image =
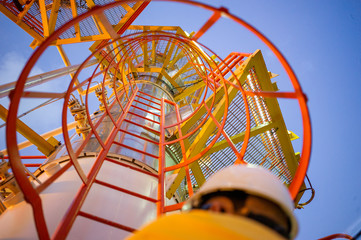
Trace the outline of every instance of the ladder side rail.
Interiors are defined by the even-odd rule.
[[[101,150],[87,177],[87,181],[81,186],[75,198],[68,211],[61,222],[58,226],[54,233],[52,237],[54,239],[62,239],[67,236],[79,212],[81,207],[84,202],[86,197],[89,192],[91,187],[93,184],[102,164],[104,161],[110,148],[113,143],[113,141],[117,134],[121,125],[124,120],[129,109],[135,97],[137,90],[137,88],[131,97],[127,104],[125,108],[125,112],[120,116],[117,122],[117,125],[113,127],[113,129],[110,134],[106,141],[105,148]]]

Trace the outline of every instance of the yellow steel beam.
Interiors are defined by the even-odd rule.
[[[234,74],[240,82],[245,81],[246,78],[250,69],[253,67],[254,63],[252,56],[251,56],[245,60],[240,67],[235,70]],[[193,115],[194,116],[182,125],[182,132],[186,132],[207,112],[206,108],[203,106]],[[224,89],[225,88],[221,87],[216,90],[215,100],[215,104],[217,104],[224,95]],[[213,93],[205,102],[205,104],[209,107],[210,107],[213,100]],[[239,85],[238,84],[236,80],[233,75],[231,75],[228,80],[228,81],[232,82],[237,85]]]
[[[39,0],[39,5],[41,16],[43,28],[43,31],[44,37],[48,37],[50,35],[49,30],[49,24],[47,14],[45,3],[45,0]]]
[[[276,98],[263,98],[268,108],[271,117],[273,122],[277,123],[278,130],[277,135],[280,143],[289,169],[292,176],[294,176],[298,166],[297,160],[295,159],[294,150],[291,142],[289,138],[287,129],[279,106],[278,102]],[[257,50],[253,55],[254,67],[258,79],[259,79],[258,83],[263,91],[274,91],[274,86],[273,86],[262,55],[261,51]]]
[[[210,117],[202,127],[199,133],[196,137],[194,141],[188,149],[186,153],[187,159],[194,157],[197,154],[202,151],[208,139],[213,133],[213,132],[216,127],[216,125]],[[167,197],[172,196],[179,186],[179,184],[183,181],[185,174],[184,168],[181,169],[173,171],[175,172],[173,173],[178,175],[177,176],[167,192]],[[220,102],[216,107],[212,114],[213,114],[215,118],[219,121],[224,114],[225,106],[225,100],[223,97]],[[238,91],[236,88],[230,87],[228,90],[228,95],[230,102],[236,95]],[[197,182],[200,187],[204,182]]]
[[[70,60],[69,59],[64,50],[62,46],[60,45],[61,46],[56,46],[61,57],[66,67],[71,66]],[[78,88],[78,92],[80,95],[83,91],[83,90],[82,87]],[[74,83],[75,83],[75,86],[79,84],[79,82],[77,78]],[[72,79],[74,75],[75,74],[71,73],[69,74]]]
[[[261,125],[251,128],[250,135],[250,137],[252,137],[270,130],[276,127],[276,123],[272,122],[268,123],[262,124]],[[226,140],[222,140],[222,141],[215,143],[212,148],[208,151],[206,152],[204,156],[207,156],[215,152],[217,152],[228,147],[229,147],[228,143]],[[234,144],[236,144],[243,141],[245,136],[245,132],[242,132],[235,135],[230,137],[230,138]]]
[[[60,4],[60,0],[54,0],[52,4],[51,11],[49,19],[49,34],[52,34],[55,30],[57,18],[59,10]]]
[[[119,49],[119,47],[118,47],[116,42],[115,42],[112,44],[113,48],[113,49],[116,59],[118,62],[121,61],[121,57]]]
[[[62,128],[63,127],[58,127],[60,128],[57,128],[48,132],[41,134],[40,136],[45,139],[51,138],[58,135],[63,133]],[[33,143],[28,140],[18,144],[18,149],[20,150],[28,147],[33,145]],[[69,130],[73,129],[77,126],[78,122],[74,121],[76,122],[69,123],[67,126],[68,131]],[[0,151],[2,153],[5,155],[7,155],[7,149],[4,149]]]
[[[17,131],[26,138],[32,143],[39,148],[37,149],[46,156],[50,156],[51,154],[56,148],[59,144],[59,143],[56,139],[52,137],[47,141],[24,123],[21,120],[17,119],[16,122]],[[7,109],[0,104],[0,118],[5,121],[6,121],[8,113]]]
[[[181,51],[173,57],[172,61],[169,65],[169,68],[172,68],[175,63],[180,59],[185,56],[183,51]],[[187,37],[189,37],[193,35],[194,33],[193,31],[189,36],[185,33],[184,32],[180,27],[179,30],[177,29],[178,30],[177,33],[181,35],[183,35]]]
[[[174,88],[175,88],[179,87],[178,83],[172,79],[172,78],[168,73],[164,67],[164,64],[163,67],[158,78],[162,76],[164,76],[171,84]]]
[[[167,44],[166,49],[165,47],[164,54],[168,53],[167,54],[166,57],[164,61],[164,64],[166,67],[171,59],[172,54],[175,47],[175,43],[170,41],[168,41]]]
[[[163,75],[173,86],[174,87],[179,87],[179,84],[167,73],[166,69],[170,63],[174,50],[176,46],[176,43],[168,41],[167,45],[164,51],[164,54],[168,53],[167,54],[163,62],[162,70],[158,77],[158,79],[161,79]],[[183,30],[180,29],[182,28],[177,27],[177,34],[181,34]]]
[[[94,15],[92,15],[92,20],[93,20],[96,27],[98,31],[98,34],[103,36],[102,33],[102,31],[98,23],[96,17],[95,19]],[[88,3],[87,4],[89,8],[93,8],[95,5],[95,3],[91,0],[86,2]]]
[[[212,118],[209,118],[202,127],[199,133],[190,147],[187,152],[187,158],[190,158],[194,156],[201,151],[204,147],[208,139],[216,128],[217,127]],[[221,100],[212,113],[215,118],[219,121],[220,121],[223,116],[224,116],[226,104],[226,100],[223,96]],[[235,87],[230,86],[227,91],[228,93],[229,105],[235,97],[238,92],[238,89],[234,88]]]
[[[97,26],[98,25],[99,27],[101,32],[99,33],[106,39],[108,39],[113,37],[112,33],[113,35],[114,30],[112,26],[109,22],[104,13],[100,13],[99,15],[95,15],[94,18]],[[92,0],[86,0],[87,4],[89,8],[93,8],[95,5],[94,1]]]
[[[141,68],[135,68],[135,71],[138,72],[155,72],[160,73],[164,70],[162,68],[156,67],[150,67],[149,69]]]
[[[195,98],[192,99],[190,103],[193,104],[198,104],[202,95],[206,88],[204,86],[203,88],[199,88],[193,95]]]
[[[182,51],[178,52],[180,53],[175,54],[174,58],[172,60],[169,64],[169,68],[171,69],[173,68],[175,63],[179,61],[181,58],[185,56],[184,52]]]
[[[185,72],[190,68],[192,67],[190,63],[191,62],[187,62],[182,68],[181,66],[181,70],[180,68],[177,72],[172,78],[173,81],[177,81],[176,80],[179,76]]]
[[[137,1],[133,6],[133,8],[132,6],[133,11],[128,11],[119,22],[119,23],[114,26],[114,29],[117,33],[125,23],[129,20],[134,13],[144,2],[145,1]]]
[[[214,129],[216,128],[216,124],[214,123],[212,119],[208,119],[201,129],[199,133],[192,144],[187,150],[186,155],[188,159],[193,157],[201,151],[204,147],[208,139],[213,133]],[[172,196],[182,181],[184,177],[185,172],[183,168],[179,172],[173,183],[167,192],[167,196]],[[212,113],[217,120],[221,119],[224,114],[225,106],[225,100],[223,97],[220,102]],[[228,90],[228,95],[230,103],[236,95],[238,91],[236,88],[230,87]],[[201,186],[204,182],[196,182]],[[173,172],[177,175],[177,170]]]
[[[96,15],[95,17],[98,21],[99,27],[100,25],[101,30],[109,36],[109,38],[113,39],[117,39],[119,36],[116,31],[115,31],[113,27],[104,13],[103,12],[101,13]]]
[[[101,34],[101,35],[81,36],[80,38],[80,42],[79,39],[76,37],[72,38],[60,39],[55,40],[53,43],[55,45],[71,44],[81,42],[97,41],[107,39],[109,39],[109,35],[105,34]]]
[[[199,73],[195,72],[194,73],[187,76],[187,78],[190,78],[195,75],[199,75],[197,74]],[[188,84],[192,82],[184,81],[185,84]]]
[[[71,9],[73,18],[76,18],[78,14],[77,11],[77,7],[76,3],[77,4],[75,0],[71,0],[70,2],[71,4]],[[74,26],[76,37],[78,40],[79,42],[81,38],[81,32],[80,30],[79,23],[76,23]]]
[[[105,36],[103,35],[102,35],[102,31],[97,21],[94,16],[93,14],[91,17],[98,32],[98,37],[100,35],[101,36]]]
[[[185,32],[184,31],[181,27],[178,27],[177,30],[177,34],[180,35],[181,35],[185,37],[190,37],[196,32],[192,32],[191,34],[188,34]]]
[[[149,71],[148,56],[148,42],[146,41],[142,43],[143,59],[143,66],[145,70],[145,71]],[[146,28],[143,30],[148,31],[148,28],[144,27]]]
[[[177,102],[189,96],[193,96],[192,94],[199,89],[204,87],[205,85],[206,84],[202,81],[199,81],[193,85],[183,89],[180,93],[174,96],[174,100]]]
[[[152,65],[155,65],[156,59],[156,49],[158,42],[159,41],[153,40],[152,39],[152,44],[151,57]]]
[[[138,1],[133,5],[132,10],[129,9],[129,5],[128,7],[122,6],[128,11],[115,26],[112,26],[112,30],[109,31],[115,31],[117,35],[117,33],[123,26],[132,16],[135,12],[143,3],[143,1]],[[95,51],[101,42],[101,40],[106,40],[110,38],[109,34],[106,31],[102,25],[99,25],[100,31],[98,32],[102,35],[98,35],[90,36],[93,40],[89,40],[89,36],[88,38],[81,37],[82,41],[96,41],[90,48],[91,52]],[[95,5],[93,1],[91,0],[86,0],[89,7],[91,8]],[[95,18],[95,22],[97,23],[98,22],[99,24],[99,18]],[[102,31],[105,34],[101,34]]]
[[[122,3],[121,6],[128,12],[134,12],[134,11],[128,4],[124,3]]]
[[[176,31],[180,28],[177,26],[152,26],[136,25],[132,25],[127,29],[132,30],[138,30],[145,31],[146,28],[149,31]]]
[[[0,11],[10,19],[14,22],[16,23],[25,31],[29,34],[35,39],[40,42],[41,42],[44,40],[43,36],[42,36],[38,33],[32,28],[28,26],[28,25],[21,21],[18,23],[17,23],[18,19],[18,17],[16,16],[1,4],[0,5]]]
[[[167,54],[163,63],[163,68],[166,68],[168,65],[171,59],[174,49],[176,46],[176,45],[173,41],[172,43],[168,42],[167,46],[164,52],[164,54],[167,53]]]
[[[32,0],[28,3],[24,5],[26,6],[24,7],[22,12],[19,13],[17,17],[18,17],[17,22],[16,20],[16,24],[19,24],[27,13],[28,13],[29,9],[31,8],[33,4],[36,0]]]
[[[188,159],[192,157],[201,152],[205,145],[209,137],[213,132],[216,126],[212,119],[208,119],[201,129],[199,133],[194,141],[191,146],[187,149],[186,155]],[[212,114],[213,114],[215,118],[219,120],[223,115],[225,106],[224,91],[223,87],[218,89],[217,88],[215,99],[216,107]],[[244,61],[244,63],[237,70],[236,68],[235,74],[241,83],[242,83],[246,80],[249,70],[252,66],[251,56]],[[203,106],[193,115],[194,116],[181,126],[183,132],[187,132],[207,111],[205,107]],[[173,172],[177,175],[173,183],[170,187],[167,192],[167,197],[172,196],[175,192],[184,178],[185,174],[184,168],[180,169]],[[238,90],[232,86],[229,86],[227,91],[228,93],[229,103],[231,103],[233,99],[237,94]],[[205,103],[208,107],[210,107],[214,96],[210,96]],[[236,79],[232,76],[228,80],[237,85]],[[197,182],[200,186],[204,183]]]

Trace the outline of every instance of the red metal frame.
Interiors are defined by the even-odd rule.
[[[79,211],[93,183],[97,181],[96,176],[104,160],[111,161],[106,156],[115,136],[119,132],[122,122],[129,122],[138,125],[124,118],[127,113],[137,93],[136,85],[130,82],[130,94],[127,90],[123,91],[127,99],[126,103],[120,101],[118,94],[115,94],[116,99],[123,112],[121,117],[117,121],[111,117],[109,108],[113,107],[105,105],[106,111],[102,117],[109,116],[114,124],[113,131],[104,143],[95,131],[101,120],[93,125],[90,120],[91,132],[88,136],[94,135],[102,146],[101,150],[92,168],[86,177],[77,160],[79,149],[75,152],[72,148],[67,129],[67,104],[71,93],[87,83],[86,106],[88,118],[90,119],[87,98],[92,79],[109,70],[110,63],[107,69],[98,72],[94,72],[92,76],[75,87],[74,82],[89,59],[102,51],[100,48],[85,60],[75,75],[64,97],[63,117],[62,121],[65,144],[69,153],[70,161],[59,171],[36,189],[33,188],[23,170],[24,167],[20,160],[21,158],[17,147],[16,128],[15,122],[21,97],[47,97],[55,95],[63,97],[63,93],[46,93],[24,92],[24,84],[31,70],[46,48],[64,32],[75,24],[94,14],[100,14],[106,9],[117,6],[122,3],[131,1],[121,1],[102,6],[98,6],[70,21],[58,29],[41,44],[30,58],[20,76],[13,94],[7,120],[6,134],[10,163],[15,177],[24,195],[26,201],[31,204],[39,239],[49,239],[49,235],[44,217],[43,210],[39,193],[53,182],[73,164],[82,180],[83,184],[69,210],[54,234],[53,239],[62,239],[67,235],[77,215],[85,216],[94,220],[123,229],[125,226]],[[198,65],[203,65],[211,74],[215,83],[221,81],[226,94],[228,84],[240,90],[246,106],[247,116],[247,127],[242,149],[236,153],[238,157],[236,164],[242,162],[247,146],[250,133],[250,116],[247,103],[246,96],[257,96],[279,98],[292,98],[298,100],[303,118],[303,134],[304,138],[300,163],[289,189],[293,198],[295,198],[302,184],[307,170],[311,149],[311,127],[306,97],[293,70],[279,50],[261,33],[243,20],[231,14],[224,8],[218,9],[204,4],[191,1],[173,0],[177,2],[183,2],[210,10],[214,13],[193,38],[193,40],[199,39],[221,16],[225,16],[240,24],[253,33],[267,45],[278,59],[286,71],[296,92],[255,92],[245,91],[239,86],[229,82],[222,76],[229,72],[233,74],[231,70],[232,66],[236,66],[239,62],[228,65],[233,59],[220,60],[222,67],[215,69],[207,68],[206,63],[199,64],[194,63],[195,70],[199,71]],[[195,130],[183,136],[180,125],[192,116],[180,121],[178,108],[177,113],[178,122],[173,126],[178,126],[180,137],[175,141],[165,143],[165,129],[172,126],[164,126],[164,104],[169,101],[157,98],[160,102],[160,131],[158,132],[144,126],[140,126],[160,135],[159,150],[159,158],[158,181],[157,212],[158,216],[167,211],[179,209],[182,203],[164,207],[164,183],[165,173],[182,167],[186,167],[186,174],[190,195],[192,191],[189,173],[189,164],[200,158],[205,152],[209,150],[223,132],[224,120],[221,125],[215,121],[219,128],[214,141],[197,155],[178,164],[170,167],[165,166],[165,145],[180,141],[184,153],[184,139],[193,134]],[[130,41],[150,41],[156,38],[174,42],[181,46],[191,47],[193,52],[202,59],[203,54],[188,44],[189,40],[179,36],[172,36],[166,32],[158,35],[134,38]],[[207,106],[207,116],[202,120],[201,125],[210,117],[214,120],[211,110],[214,104],[214,97],[211,106]],[[195,112],[199,110],[201,106],[206,104],[204,98]],[[145,93],[139,93],[155,99],[157,99]],[[200,44],[204,48],[212,54],[211,50]],[[209,79],[205,77],[207,86],[209,86]],[[227,112],[224,112],[224,119],[227,119]],[[105,76],[102,85],[104,90],[105,80]],[[137,101],[148,107],[152,106]],[[202,77],[204,72],[198,72]],[[223,71],[226,65],[228,70]],[[105,55],[103,59],[109,58]],[[148,99],[143,99],[155,103]]]
[[[147,107],[151,107],[152,108],[160,111],[162,109],[155,108],[155,107],[142,102],[137,100],[134,100],[134,101],[147,106]],[[155,104],[157,104],[157,103],[150,101],[151,102]],[[148,99],[143,98],[146,100]]]
[[[147,138],[137,135],[125,130],[121,129],[118,131],[120,131],[133,136],[143,140],[147,141],[151,143],[156,144],[158,145],[159,143]]]
[[[165,166],[165,148],[164,144],[165,134],[165,129],[163,128],[165,120],[164,109],[164,99],[161,99],[160,124],[159,148],[158,169],[158,181],[157,210],[157,215],[158,217],[164,213],[164,200],[165,188],[164,184],[165,174],[164,170]]]
[[[116,186],[99,180],[95,180],[94,183],[96,183],[106,187],[111,188],[115,190],[120,191],[133,196],[149,201],[155,203],[157,202],[157,200],[146,196],[144,195],[139,194],[132,191],[127,190],[127,189]]]
[[[130,232],[133,232],[137,229],[131,228],[129,227],[112,221],[102,218],[95,216],[91,214],[80,211],[79,211],[78,215],[84,217],[88,218],[101,223],[114,227]]]
[[[339,234],[334,234],[318,239],[319,240],[327,240],[338,239],[340,238],[353,240],[354,238],[351,236],[347,234],[341,233],[337,233]]]
[[[141,169],[139,168],[134,167],[130,165],[125,164],[121,162],[106,157],[105,160],[106,160],[113,163],[126,167],[131,169],[142,173],[145,174],[155,177],[159,178],[158,177],[158,175]]]
[[[150,111],[148,111],[146,110],[133,105],[132,107],[136,108],[143,111],[156,116],[159,117],[160,117],[160,115],[152,112]]]
[[[156,134],[160,134],[160,132],[149,127],[141,125],[135,122],[133,122],[127,119],[124,120],[124,121],[132,124],[143,128],[147,130]]]
[[[145,117],[140,115],[133,112],[129,112],[131,111],[127,112],[132,115],[136,116],[143,119],[154,123],[158,124],[160,123],[156,121]]]
[[[158,159],[158,156],[151,154],[135,148],[129,146],[115,141],[114,144],[118,145],[125,148],[132,150],[139,153],[147,155],[156,159]]]
[[[107,152],[110,148],[113,143],[113,139],[114,139],[126,115],[126,111],[128,111],[131,105],[131,102],[128,102],[125,111],[119,119],[118,118],[117,124],[113,129],[111,133],[107,139],[106,142],[105,148],[101,150],[95,162],[88,175],[87,180],[82,186],[70,207],[66,215],[56,230],[53,236],[54,239],[61,239],[68,234],[73,223],[90,189],[90,188],[96,179],[95,178],[100,169],[101,166],[104,160],[107,155]],[[133,94],[133,98],[136,96]]]

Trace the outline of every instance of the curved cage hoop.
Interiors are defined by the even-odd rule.
[[[66,92],[41,94],[33,92],[29,95],[25,88],[25,84],[31,71],[46,49],[68,30],[88,18],[105,16],[107,10],[132,1],[120,1],[101,6],[97,6],[71,20],[55,31],[35,50],[20,75],[11,97],[11,102],[7,118],[6,137],[9,159],[13,172],[26,201],[32,205],[36,226],[40,239],[49,239],[41,201],[40,193],[73,166],[81,179],[82,185],[67,213],[52,237],[57,238],[68,234],[77,216],[83,214],[80,209],[93,183],[98,181],[96,177],[104,161],[108,161],[110,149],[126,148],[142,156],[142,164],[150,166],[157,174],[152,173],[158,182],[158,190],[156,199],[150,199],[157,203],[157,215],[182,208],[182,202],[171,205],[166,205],[166,196],[176,194],[187,197],[192,195],[196,188],[194,182],[198,180],[195,165],[201,161],[205,170],[211,160],[209,155],[218,149],[229,149],[232,164],[246,164],[245,155],[253,150],[248,147],[256,128],[250,122],[257,121],[254,116],[254,104],[262,107],[267,118],[267,106],[264,99],[288,98],[297,100],[302,114],[303,136],[302,152],[296,171],[292,172],[284,169],[285,161],[271,162],[280,175],[286,176],[291,196],[296,199],[306,174],[311,151],[311,126],[306,97],[292,68],[277,47],[260,32],[244,20],[231,14],[224,8],[215,8],[208,5],[191,1],[171,0],[169,2],[179,2],[209,10],[214,13],[193,36],[163,31],[146,31],[127,34],[111,31],[112,25],[105,22],[104,27],[110,31],[112,40],[103,41],[80,65],[69,84]],[[70,161],[62,169],[35,188],[29,182],[20,157],[16,134],[16,122],[20,100],[33,95],[37,97],[46,96],[60,96],[64,101],[62,111],[62,128],[65,145]],[[260,54],[233,53],[223,59],[210,49],[198,41],[222,17],[229,18],[254,34],[272,51],[286,72],[294,88],[294,92],[280,92],[265,90],[255,90],[244,83],[251,83],[255,71],[250,64]],[[168,52],[155,52],[152,60],[145,58],[148,46],[159,43],[171,46],[181,53],[185,63],[198,79],[187,84],[177,79],[174,64],[167,71],[156,65],[171,59],[175,62],[179,60]],[[242,109],[241,116],[244,121],[239,127],[243,132],[236,141],[234,136],[230,136],[226,127],[234,117],[230,109],[236,100]],[[79,157],[84,151],[91,140],[99,147],[94,164],[87,173],[79,162]],[[81,143],[75,146],[68,125],[69,111],[85,125],[77,132],[82,136]],[[123,141],[127,132],[132,136],[147,142],[142,149],[131,146],[124,146]],[[135,76],[139,68],[146,73],[146,67],[164,75],[174,74],[167,79],[148,76],[150,80],[144,80],[141,75]],[[98,61],[97,65],[87,79],[77,83],[94,56]],[[69,103],[75,100],[75,96],[82,87],[86,88],[83,95],[78,93],[81,101],[77,106],[82,109],[82,115],[69,107]],[[146,129],[150,134],[140,136],[129,131],[129,124]],[[100,103],[99,111],[92,113],[93,101],[90,96],[92,92],[96,93]],[[171,175],[182,187],[172,189],[165,186]],[[146,152],[148,144],[158,145],[159,152]],[[107,120],[111,129],[106,135],[100,130]],[[186,88],[194,88],[192,94],[182,95]],[[269,137],[277,140],[277,136],[270,130]],[[153,95],[143,86],[152,86]],[[263,135],[260,141],[269,144]],[[139,124],[135,119],[141,119],[145,124]],[[175,160],[169,164],[169,155]],[[191,98],[197,93],[197,101]],[[283,155],[274,148],[275,154]],[[261,165],[265,165],[266,155]],[[136,102],[146,107],[141,108]],[[82,98],[85,95],[84,105]],[[140,115],[141,110],[145,115]],[[114,224],[120,228],[124,227]]]

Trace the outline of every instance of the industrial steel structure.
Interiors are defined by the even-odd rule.
[[[29,0],[0,0],[0,11],[35,38],[30,47],[36,48],[17,81],[0,86],[0,97],[11,98],[10,107],[0,106],[0,116],[6,123],[6,135],[7,149],[4,149],[0,168],[0,232],[6,238],[39,238],[43,239],[84,238],[122,238],[158,216],[181,209],[183,202],[196,191],[214,172],[233,164],[256,164],[268,169],[287,185],[297,206],[306,187],[303,182],[307,170],[311,141],[310,124],[305,97],[294,73],[282,55],[272,43],[249,24],[231,14],[224,8],[218,9],[200,3],[186,2],[210,10],[212,15],[197,32],[188,33],[180,27],[164,26],[131,25],[150,2],[76,0]],[[268,71],[260,49],[250,53],[231,52],[224,59],[197,41],[222,16],[226,16],[254,33],[273,51],[286,71],[294,88],[294,92],[279,92],[276,84],[270,80],[276,75]],[[45,99],[38,107],[63,102],[59,108],[61,127],[45,133],[34,131],[19,115],[20,100]],[[303,148],[301,154],[295,152],[291,143],[295,135],[287,130],[277,98],[290,98],[298,101],[303,119]],[[56,46],[66,67],[29,77],[29,74],[40,58],[52,46]],[[72,65],[62,45],[79,43],[90,42],[90,56],[85,56],[80,64]],[[43,155],[39,156],[20,155],[20,150],[34,145]],[[41,88],[60,80],[65,90]],[[29,139],[21,144],[17,139],[17,132]],[[30,163],[22,163],[26,159],[38,159]],[[35,122],[44,119],[35,115]]]

